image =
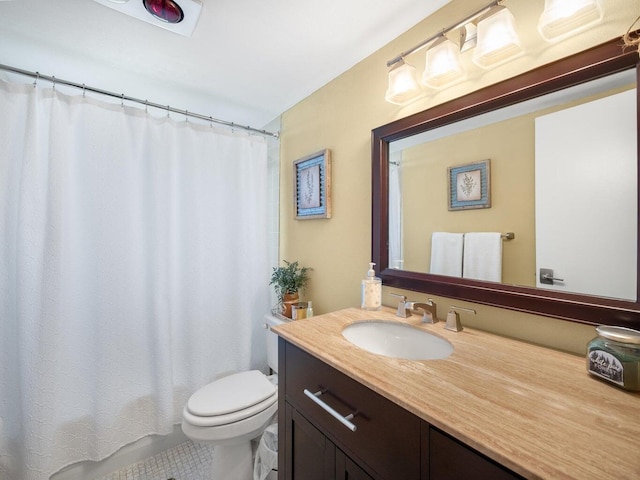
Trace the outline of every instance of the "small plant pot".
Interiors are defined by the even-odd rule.
[[[299,302],[299,293],[293,294],[284,294],[282,302],[283,306],[283,315],[288,318],[292,318],[292,304]]]

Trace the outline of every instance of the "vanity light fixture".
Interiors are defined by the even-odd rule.
[[[541,36],[546,40],[550,42],[554,42],[562,39],[584,30],[590,26],[602,21],[604,13],[600,0],[545,0],[545,7],[538,24],[538,30]]]
[[[416,100],[424,95],[423,90],[417,79],[416,70],[414,66],[405,62],[402,57],[392,65],[388,75],[389,79],[388,87],[385,98],[388,102],[398,105],[404,105]]]
[[[426,66],[422,78],[422,83],[427,86],[432,88],[439,89],[452,85],[464,79],[465,73],[459,57],[460,49],[456,44],[443,35],[437,40],[432,45],[426,52]]]
[[[514,15],[502,4],[504,0],[494,0],[462,20],[446,28],[387,62],[389,69],[389,88],[385,97],[390,103],[403,105],[424,96],[415,80],[415,69],[405,62],[405,57],[428,46],[425,71],[422,76],[422,84],[433,89],[441,89],[464,79],[465,73],[460,61],[460,53],[473,49],[472,62],[483,69],[493,68],[520,56],[524,51],[518,34]],[[538,23],[538,31],[545,40],[552,42],[557,41],[581,31],[601,21],[604,15],[602,4],[604,0],[545,0],[545,7]],[[628,31],[625,44],[640,48],[637,34],[632,39]],[[458,45],[447,38],[446,33],[459,29],[459,40]]]
[[[519,56],[524,52],[522,48],[520,40],[515,27],[515,19],[512,13],[507,9],[500,5],[496,5],[480,18],[477,27],[477,45],[474,51],[472,59],[474,63],[482,68],[488,68],[502,64]]]
[[[493,13],[493,8],[498,7],[502,0],[494,0],[465,18],[446,28],[410,49],[398,55],[386,63],[389,68],[389,85],[385,98],[388,102],[400,105],[404,105],[424,96],[424,91],[416,77],[415,67],[405,62],[405,57],[426,47],[430,47],[426,54],[426,67],[421,79],[425,86],[438,89],[451,85],[464,78],[464,71],[459,59],[460,50],[464,51],[474,47],[476,28],[473,22],[485,13]],[[460,46],[445,37],[447,33],[461,28],[460,37]],[[478,43],[481,38],[478,34]]]

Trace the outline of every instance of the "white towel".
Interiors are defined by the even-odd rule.
[[[464,234],[463,278],[501,282],[502,278],[502,239],[500,233],[490,232],[473,232]]]
[[[462,277],[463,245],[463,234],[459,233],[433,232],[432,237],[430,273],[458,277]]]

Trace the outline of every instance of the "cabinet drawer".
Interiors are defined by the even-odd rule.
[[[285,343],[285,369],[285,380],[285,399],[319,428],[335,443],[357,462],[380,478],[411,480],[420,478],[420,422],[419,418],[307,353],[289,343]],[[318,398],[336,412],[345,416],[354,412],[354,417],[351,421],[356,427],[355,432],[349,429],[304,393],[305,389],[311,392],[324,392]]]

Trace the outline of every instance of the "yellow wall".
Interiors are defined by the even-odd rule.
[[[503,283],[535,286],[534,203],[534,113],[431,141],[403,151],[402,164],[403,220],[403,266],[405,270],[428,272],[430,267],[431,235],[434,231],[455,232],[492,231],[516,233],[518,242],[503,241]],[[491,208],[456,211],[448,211],[448,167],[473,163],[490,158]]]
[[[471,63],[469,51],[462,56],[469,75],[467,81],[404,107],[399,107],[385,102],[384,97],[387,85],[386,61],[486,4],[486,0],[452,0],[452,2],[302,101],[283,114],[281,132],[281,219],[280,258],[314,268],[306,298],[314,301],[314,309],[317,314],[360,305],[360,281],[366,272],[371,253],[371,129],[382,125],[609,40],[626,32],[638,13],[638,0],[604,0],[605,20],[599,25],[557,44],[549,44],[540,39],[535,25],[543,9],[544,0],[508,0],[504,3],[515,16],[526,54],[516,60],[488,71],[481,70]],[[465,325],[581,354],[585,345],[594,335],[593,327],[496,308],[454,301],[455,305],[476,307],[477,315],[462,314]],[[292,202],[292,164],[295,160],[325,148],[332,150],[332,187],[333,215],[331,219],[313,220],[295,220]],[[424,68],[424,52],[419,52],[406,59],[420,71]],[[439,307],[439,317],[443,318],[452,300],[434,297]],[[389,293],[396,290],[384,287],[383,301],[387,306],[396,304]],[[411,299],[423,299],[426,294],[403,291]]]

